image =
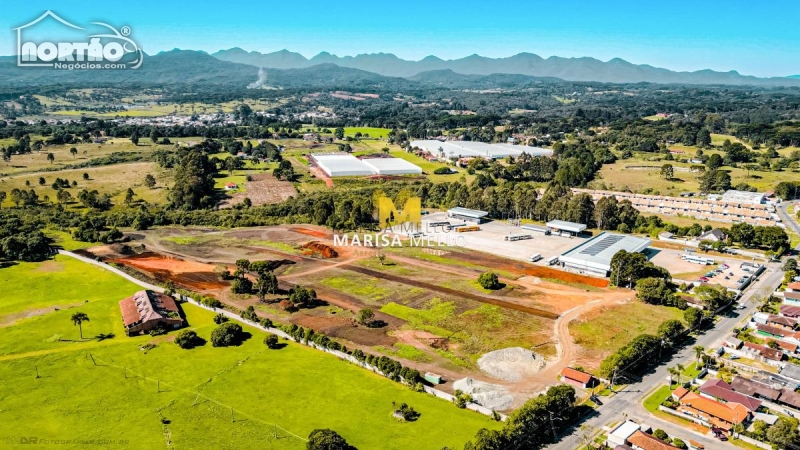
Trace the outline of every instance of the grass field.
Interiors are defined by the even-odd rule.
[[[570,323],[569,329],[576,343],[580,345],[589,352],[599,353],[604,356],[618,349],[629,342],[638,335],[644,333],[655,333],[659,325],[669,319],[682,319],[684,313],[676,308],[644,304],[637,301],[625,304],[601,308]],[[598,362],[603,358],[597,358]]]
[[[329,355],[291,342],[283,349],[270,351],[261,343],[266,333],[246,327],[253,336],[239,347],[215,348],[209,344],[185,351],[170,342],[173,336],[128,338],[122,332],[118,301],[139,288],[98,268],[58,256],[55,261],[20,265],[0,270],[0,289],[8,293],[33,279],[34,286],[2,300],[2,312],[22,311],[31,306],[31,292],[41,292],[32,303],[42,306],[91,300],[77,308],[55,311],[22,320],[14,326],[0,327],[0,396],[3,400],[3,420],[0,424],[0,436],[13,439],[33,435],[43,439],[106,439],[111,447],[124,447],[120,440],[135,448],[155,448],[166,445],[171,448],[305,448],[304,439],[313,428],[334,428],[358,448],[460,448],[480,427],[497,428],[500,424],[427,395],[421,394]],[[214,328],[213,313],[190,305],[183,305],[189,325],[205,340]],[[392,401],[408,403],[423,415],[414,423],[398,423],[391,415]],[[68,318],[77,310],[87,313],[91,320],[83,325],[85,340],[78,340],[78,331]],[[157,345],[148,351],[139,350],[145,342]],[[102,333],[115,337],[91,338]],[[78,443],[63,448],[80,448]],[[42,378],[35,378],[35,366]]]
[[[378,304],[392,293],[389,289],[381,286],[382,280],[371,278],[364,276],[336,276],[323,279],[319,282],[323,285],[355,297],[372,304]]]
[[[659,388],[651,395],[646,398],[643,403],[644,406],[650,413],[658,411],[658,407],[670,396],[672,391],[668,386],[664,385]]]

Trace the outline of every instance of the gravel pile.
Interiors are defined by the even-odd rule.
[[[512,347],[491,352],[484,354],[477,362],[480,369],[489,376],[502,380],[509,381],[518,381],[528,376],[536,374],[545,367],[545,362],[544,358],[538,357],[532,351],[519,347]]]
[[[503,386],[492,384],[469,378],[464,378],[454,382],[453,388],[471,394],[475,402],[485,407],[499,411],[510,409],[513,404],[513,396],[507,392],[507,389]]]

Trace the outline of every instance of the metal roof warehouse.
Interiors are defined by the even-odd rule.
[[[501,144],[491,144],[474,141],[449,141],[427,140],[416,140],[410,142],[411,147],[415,147],[426,151],[435,156],[440,156],[445,158],[454,157],[460,158],[465,157],[480,157],[492,159],[501,158],[509,156],[519,157],[523,152],[533,156],[552,156],[553,150],[549,149],[519,145]],[[443,153],[438,150],[441,149]]]
[[[643,252],[652,242],[648,239],[612,233],[602,233],[569,250],[559,257],[559,263],[563,266],[581,272],[586,272],[597,275],[608,276],[611,269],[610,264],[614,255],[622,249],[630,253]]]
[[[579,234],[586,230],[587,226],[584,224],[577,223],[559,220],[553,220],[546,223],[546,226],[551,229],[559,231],[566,231],[573,234]]]
[[[330,177],[351,176],[390,175],[415,174],[422,174],[421,168],[407,161],[397,158],[377,158],[359,159],[350,154],[339,152],[337,153],[316,153],[308,155],[309,161],[320,168]]]
[[[488,214],[488,212],[459,207],[455,207],[447,210],[448,217],[460,219],[466,221],[480,223]]]

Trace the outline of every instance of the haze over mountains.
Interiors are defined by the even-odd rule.
[[[340,57],[324,51],[309,59],[300,54],[286,50],[271,53],[249,52],[236,47],[211,54],[221,60],[261,67],[279,69],[294,69],[310,67],[321,64],[334,64],[341,67],[352,68],[392,77],[423,77],[426,72],[449,70],[456,74],[471,75],[511,74],[541,77],[552,77],[570,81],[588,81],[618,83],[650,82],[655,83],[752,85],[767,86],[800,85],[794,77],[782,77],[764,78],[742,75],[735,71],[719,72],[706,69],[693,72],[677,72],[648,65],[637,65],[618,58],[604,62],[591,57],[571,58],[553,56],[546,59],[531,53],[522,53],[506,58],[489,58],[474,54],[460,59],[444,60],[432,55],[418,61],[404,60],[390,53],[379,53]]]

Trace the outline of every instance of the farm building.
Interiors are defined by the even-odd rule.
[[[422,174],[422,169],[418,166],[400,158],[366,158],[361,160],[365,164],[374,170],[375,174],[382,175],[395,175],[418,174]]]
[[[359,159],[349,153],[324,153],[310,154],[308,159],[312,165],[318,167],[331,177],[352,176],[389,175],[422,174],[421,168],[407,161],[397,158],[377,158]]]
[[[142,290],[127,298],[120,301],[120,306],[125,332],[129,336],[145,333],[160,327],[171,329],[179,328],[184,325],[184,320],[181,315],[179,308],[173,298],[167,295],[149,290]]]
[[[586,389],[591,387],[595,384],[595,380],[592,375],[566,366],[561,372],[561,381]]]
[[[488,215],[488,212],[459,207],[455,207],[447,211],[448,217],[462,220],[466,222],[482,223],[483,219]]]
[[[369,176],[375,174],[373,169],[362,161],[352,155],[345,153],[321,153],[317,154],[312,154],[308,156],[309,161],[312,165],[316,165],[330,177],[351,176]]]
[[[632,253],[642,252],[650,245],[651,240],[632,236],[604,232],[584,242],[563,254],[559,258],[560,264],[566,268],[595,275],[608,276],[611,269],[611,260],[616,253],[622,250]]]
[[[552,156],[553,150],[544,148],[507,144],[491,144],[473,141],[452,141],[424,140],[416,140],[410,142],[411,148],[418,148],[438,157],[448,159],[453,158],[476,157],[480,157],[488,159],[496,159],[511,156],[515,157],[520,156],[523,152],[533,156]]]
[[[727,190],[722,196],[720,200],[724,202],[732,203],[753,204],[760,204],[764,203],[766,195],[763,193],[734,190]]]
[[[238,185],[235,183],[226,183],[225,188],[225,190],[234,190],[238,189]]]
[[[587,226],[584,224],[577,223],[559,220],[553,220],[546,223],[546,226],[554,232],[564,232],[568,233],[572,235],[577,235],[581,233],[586,230]]]

